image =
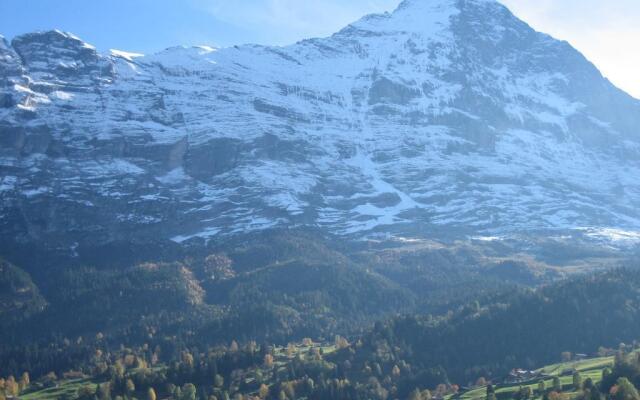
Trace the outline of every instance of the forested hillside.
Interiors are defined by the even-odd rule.
[[[629,351],[635,347],[621,344],[634,342],[640,330],[640,270],[619,269],[590,276],[580,276],[539,288],[508,288],[491,295],[481,295],[477,300],[440,315],[411,315],[393,317],[351,337],[324,338],[324,343],[309,338],[282,346],[262,342],[231,340],[217,346],[205,345],[212,327],[198,329],[198,318],[208,314],[173,314],[170,306],[157,314],[150,313],[139,323],[147,328],[146,337],[118,336],[122,340],[140,340],[141,345],[120,346],[107,334],[53,340],[44,347],[3,345],[4,375],[20,376],[24,370],[40,383],[31,390],[44,389],[53,381],[71,398],[92,398],[106,390],[116,394],[142,397],[150,388],[169,398],[181,400],[185,390],[204,398],[217,395],[217,399],[240,394],[272,399],[298,399],[419,399],[455,394],[463,387],[484,382],[502,383],[509,371],[520,368],[532,370],[576,354],[614,354],[618,348]],[[617,358],[615,369],[597,387],[606,394],[612,387],[624,385],[621,376],[638,385],[637,355]],[[165,281],[167,290],[183,294],[180,309],[189,304],[195,311],[204,298],[185,279]],[[161,273],[179,267],[145,265],[130,271],[131,287],[146,287],[137,278]],[[253,315],[257,322],[242,329],[270,326],[268,319],[275,318],[258,307]],[[371,287],[373,300],[382,304],[381,287],[365,282],[355,288]],[[188,336],[168,335],[172,323],[182,324],[180,332],[193,325]],[[313,292],[315,282],[323,276],[310,274],[314,279],[297,282],[306,292]],[[165,318],[168,324],[161,335],[150,323],[157,318]],[[318,296],[317,300],[331,306],[331,296],[349,296],[337,291]],[[517,395],[502,388],[500,399],[533,395],[523,392]],[[143,290],[139,298],[164,295],[158,289]],[[264,293],[274,282],[265,277],[258,288]],[[580,383],[572,396],[594,388]],[[309,268],[321,271],[325,268],[291,264],[284,268]],[[362,308],[356,300],[352,309],[340,308],[341,313]],[[246,298],[249,303],[262,304],[263,298]],[[126,307],[125,300],[116,301],[113,306]],[[550,383],[544,395],[556,390]],[[360,299],[367,292],[355,292]],[[285,300],[294,294],[281,294]],[[552,371],[561,372],[562,367],[555,367]]]
[[[401,359],[420,369],[425,368],[442,367],[452,380],[466,382],[482,376],[488,379],[505,375],[512,368],[532,368],[556,360],[561,352],[592,353],[600,346],[616,347],[620,343],[629,342],[637,338],[640,331],[640,272],[634,269],[622,269],[592,276],[584,276],[536,289],[518,289],[485,297],[440,317],[408,316],[396,318],[376,325],[372,332],[364,337],[362,347],[349,357],[355,365],[363,365],[368,362],[384,362],[388,364]]]

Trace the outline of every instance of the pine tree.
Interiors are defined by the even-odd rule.
[[[493,386],[494,385],[488,384],[486,388],[486,399],[489,400],[496,400],[495,390]]]
[[[541,380],[538,384],[538,391],[540,395],[543,395],[545,393],[546,389],[546,385],[544,380]]]
[[[595,385],[593,381],[590,377],[586,379],[583,384],[583,389],[588,390],[594,389]]]
[[[582,387],[582,377],[579,372],[576,371],[573,375],[573,385],[575,390],[580,390]]]
[[[553,389],[554,391],[559,393],[562,392],[562,386],[559,376],[558,378],[557,376],[553,378]]]

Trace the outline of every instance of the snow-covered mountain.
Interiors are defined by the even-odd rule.
[[[171,239],[181,242],[197,237],[209,238],[277,226],[313,225],[338,234],[368,234],[374,232],[430,236],[446,231],[482,234],[587,227],[640,229],[640,102],[613,86],[593,65],[567,43],[537,32],[493,0],[405,0],[394,13],[367,16],[328,38],[306,40],[284,48],[249,45],[221,49],[175,47],[147,57],[119,51],[103,54],[73,35],[57,31],[26,34],[0,44],[0,232],[3,237],[58,246],[119,240]]]

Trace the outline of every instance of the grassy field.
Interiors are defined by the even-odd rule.
[[[54,400],[67,398],[71,399],[76,397],[77,391],[83,386],[89,384],[96,385],[89,379],[79,379],[75,380],[61,381],[57,387],[49,388],[25,394],[20,395],[20,400]]]
[[[599,357],[580,361],[560,363],[547,366],[539,370],[540,372],[551,375],[559,375],[563,371],[569,369],[575,369],[582,372],[597,369],[602,370],[607,367],[611,367],[613,364],[613,357]]]
[[[537,391],[540,380],[544,380],[546,388],[553,387],[553,377],[559,376],[564,393],[573,394],[573,378],[571,374],[562,377],[564,371],[575,369],[581,373],[583,381],[590,378],[596,383],[600,382],[603,369],[613,366],[614,357],[601,357],[586,360],[561,363],[545,366],[537,371],[547,376],[543,378],[539,378],[526,383],[504,384],[495,385],[496,397],[500,400],[512,399],[522,386],[530,386],[534,395],[533,400],[540,399],[540,395]],[[30,400],[74,399],[79,389],[85,385],[97,385],[90,379],[62,380],[57,387],[45,389],[21,395],[19,399]],[[299,356],[306,357],[312,349],[322,350],[325,355],[336,351],[336,346],[314,343],[308,346],[297,344],[288,352],[286,347],[278,347],[274,349],[274,362],[276,369],[285,368],[292,359]],[[486,400],[486,387],[479,387],[454,396],[448,396],[446,400]],[[160,369],[166,367],[160,366],[153,369]]]
[[[97,382],[88,379],[63,380],[59,381],[58,386],[21,394],[20,399],[29,400],[47,400],[70,399],[77,399],[77,394],[79,389],[86,385],[91,385],[96,386]],[[334,352],[338,349],[333,345],[316,343],[312,343],[308,345],[300,344],[295,344],[289,353],[286,346],[274,348],[274,363],[276,370],[285,369],[292,359],[299,357],[307,357],[312,350],[322,351],[326,355]],[[152,370],[159,370],[167,368],[163,365],[152,367]],[[131,375],[136,372],[136,369],[131,369],[126,372]]]
[[[559,376],[561,384],[565,393],[572,393],[573,387],[573,379],[572,375],[564,376],[560,376],[563,371],[574,369],[580,372],[583,381],[590,378],[596,383],[600,382],[603,369],[613,366],[614,357],[601,357],[586,360],[561,363],[550,365],[540,369],[538,371],[551,377],[544,378],[546,388],[553,387],[553,377]],[[504,400],[512,398],[519,390],[521,386],[530,386],[537,399],[542,398],[537,392],[539,382],[544,379],[540,378],[526,384],[496,385],[496,397],[500,400]],[[486,397],[486,387],[480,387],[463,393],[454,398],[464,400],[484,400]]]

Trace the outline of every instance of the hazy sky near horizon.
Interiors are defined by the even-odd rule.
[[[74,33],[103,51],[113,48],[144,53],[152,53],[177,44],[227,46],[246,43],[285,45],[308,37],[327,36],[368,13],[392,11],[401,0],[133,0],[111,0],[104,2],[85,0],[0,0],[0,34],[10,38],[21,33],[55,28]],[[640,0],[502,0],[513,12],[536,29],[568,41],[585,54],[613,82],[640,99],[640,23]]]

